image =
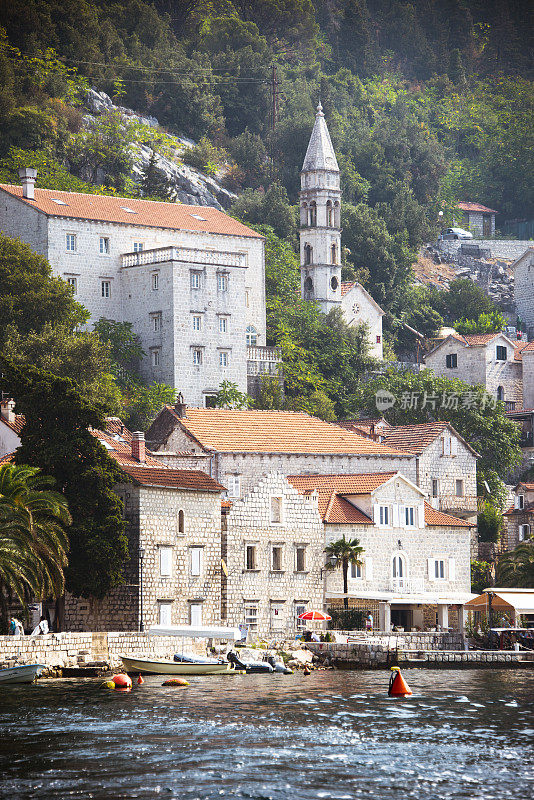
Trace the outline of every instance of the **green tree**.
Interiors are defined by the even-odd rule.
[[[66,576],[66,588],[77,596],[101,598],[112,588],[122,582],[125,563],[129,560],[128,545],[122,513],[122,504],[113,490],[116,483],[126,480],[119,467],[89,430],[103,427],[103,409],[89,404],[75,389],[73,382],[30,366],[21,369],[2,357],[0,363],[3,375],[2,389],[17,400],[17,412],[25,415],[25,424],[21,434],[21,445],[15,454],[15,463],[37,467],[55,479],[57,488],[66,497],[73,521],[69,533],[70,556]]]
[[[473,593],[480,594],[487,588],[493,584],[492,566],[489,562],[483,561],[475,560],[471,562],[471,590]]]
[[[290,206],[287,193],[284,187],[277,183],[273,183],[267,191],[246,189],[231,206],[231,214],[246,223],[256,226],[270,226],[281,239],[295,238],[296,232],[296,217],[295,210]]]
[[[463,318],[455,321],[452,325],[459,334],[477,334],[498,332],[502,331],[507,324],[507,321],[500,311],[496,310],[488,313],[482,313],[475,319],[467,319]]]
[[[79,177],[92,183],[101,183],[103,178],[109,180],[112,185],[119,189],[124,186],[126,178],[130,173],[132,165],[132,157],[129,146],[135,141],[130,127],[117,112],[110,112],[106,115],[98,118],[90,129],[82,131],[71,139],[68,149],[68,159],[73,173]]]
[[[478,535],[479,541],[498,543],[501,537],[504,529],[504,521],[501,509],[493,503],[486,501],[478,514],[477,519]]]
[[[25,605],[29,593],[42,600],[50,596],[57,598],[63,594],[65,584],[64,569],[67,563],[68,541],[65,529],[72,522],[65,497],[51,489],[54,484],[53,479],[42,475],[38,469],[25,465],[3,464],[0,468],[0,627],[7,633],[7,596],[12,593]]]
[[[217,408],[236,409],[244,410],[250,407],[252,400],[246,393],[241,392],[236,384],[225,380],[220,385],[216,396],[215,405]]]
[[[534,541],[528,541],[520,544],[513,550],[502,555],[497,562],[496,575],[497,584],[508,587],[529,588],[534,588]]]
[[[140,362],[146,354],[141,346],[138,336],[134,333],[132,323],[126,322],[119,322],[101,317],[95,324],[93,330],[100,340],[110,348],[109,353],[113,366],[113,371],[121,385],[138,382]]]
[[[123,395],[123,416],[127,427],[131,430],[146,431],[156,416],[166,404],[174,404],[178,390],[168,385],[155,383],[145,386],[131,381],[125,388]]]
[[[363,565],[362,556],[364,549],[357,538],[350,539],[346,539],[344,533],[341,538],[327,545],[324,551],[328,559],[331,557],[336,559],[334,568],[341,565],[342,569],[343,579],[344,608],[348,610],[348,569],[350,564]]]
[[[158,166],[157,158],[153,149],[148,163],[143,168],[141,179],[141,190],[144,197],[155,198],[161,200],[172,200],[176,194],[165,172]]]
[[[431,293],[431,301],[434,307],[444,318],[450,324],[462,318],[476,321],[482,313],[491,315],[498,310],[495,304],[487,295],[482,288],[469,279],[461,278],[451,282],[449,289],[445,291],[434,289]]]

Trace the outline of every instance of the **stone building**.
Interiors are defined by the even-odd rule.
[[[511,266],[514,277],[514,295],[516,310],[525,327],[529,339],[534,339],[534,247],[530,246],[525,251]]]
[[[457,204],[460,212],[455,220],[457,225],[472,232],[474,237],[487,239],[495,235],[495,217],[498,212],[479,203],[475,203],[466,201],[462,201]]]
[[[534,533],[534,483],[530,482],[519,482],[514,489],[514,505],[505,512],[504,511],[505,531],[504,539],[502,543],[503,549],[507,551],[511,550],[524,541],[531,539]]]
[[[323,609],[324,534],[322,521],[313,498],[300,494],[279,472],[264,477],[241,499],[234,502],[223,517],[222,548],[226,568],[222,577],[222,624],[234,625],[246,624],[251,634],[270,638],[293,637],[297,631],[306,626],[297,617],[307,609]]]
[[[340,171],[322,108],[319,102],[315,121],[301,171],[300,217],[301,294],[303,299],[317,303],[322,312],[327,313],[334,308],[340,308],[347,324],[355,326],[363,322],[367,325],[372,356],[383,359],[382,340],[382,317],[384,312],[361,285],[355,282],[341,284],[342,257],[341,248],[341,196]]]
[[[109,592],[102,600],[66,596],[61,624],[63,629],[74,631],[99,630],[135,630],[157,624],[219,624],[221,615],[220,567],[221,549],[221,494],[223,487],[200,470],[179,470],[163,466],[146,453],[143,434],[134,433],[132,437],[118,433],[94,430],[95,435],[118,464],[125,476],[124,482],[116,485],[116,491],[123,503],[131,559],[125,566],[125,583]]]
[[[264,241],[260,235],[215,208],[34,188],[36,170],[21,170],[22,186],[0,184],[0,230],[8,236],[19,237],[50,262],[54,272],[69,282],[76,298],[89,310],[93,323],[102,317],[131,323],[146,353],[140,368],[146,381],[165,382],[180,389],[189,404],[210,405],[223,379],[237,384],[241,391],[247,392],[247,346],[255,347],[255,363],[260,349],[265,347],[265,310]]]
[[[24,422],[24,416],[15,414],[14,409],[15,404],[13,400],[3,400],[0,405],[0,458],[12,453],[20,446],[20,435]]]
[[[159,458],[167,451],[172,452],[206,454],[210,456],[209,474],[227,488],[227,494],[230,499],[240,498],[254,487],[260,478],[274,472],[285,474],[306,473],[331,473],[400,470],[411,480],[416,480],[416,458],[413,453],[390,447],[301,412],[187,408],[182,404],[163,408],[147,432],[147,442]]]
[[[324,522],[326,545],[344,537],[348,539],[357,538],[364,551],[361,564],[349,566],[348,595],[349,607],[372,612],[378,629],[388,632],[393,624],[408,630],[452,626],[461,629],[463,624],[462,605],[471,598],[470,557],[471,538],[470,525],[465,521],[434,509],[425,500],[423,491],[398,472],[361,475],[297,475],[288,477],[289,482],[305,496],[316,496],[319,512]],[[325,598],[328,606],[342,606],[344,598],[342,572],[340,567],[327,572]]]
[[[425,357],[425,364],[434,374],[452,379],[457,378],[467,383],[482,385],[491,396],[504,402],[508,411],[522,406],[522,375],[521,350],[526,346],[525,342],[515,342],[500,332],[483,334],[450,334],[436,345]]]

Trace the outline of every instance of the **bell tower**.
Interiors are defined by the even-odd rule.
[[[300,211],[300,238],[301,294],[303,299],[316,302],[323,313],[328,313],[332,308],[341,306],[341,282],[340,171],[320,102],[301,172]]]

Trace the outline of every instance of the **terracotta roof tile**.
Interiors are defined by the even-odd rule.
[[[522,361],[522,355],[524,351],[530,352],[534,351],[534,342],[519,342],[515,348],[514,355],[514,359],[517,361]]]
[[[335,492],[328,506],[326,513],[322,515],[325,522],[331,524],[373,524],[371,519],[362,511],[356,507],[350,502]]]
[[[132,432],[127,428],[119,417],[106,417],[105,422],[105,431],[111,434],[118,435],[127,442],[131,444],[132,438]]]
[[[434,509],[431,505],[425,502],[425,521],[427,525],[433,526],[456,527],[475,527],[464,520]]]
[[[139,466],[141,463],[131,456],[131,440],[120,441],[118,434],[113,435],[105,431],[97,430],[92,430],[91,433],[102,442],[108,453],[111,456],[122,466],[127,465]],[[160,461],[152,457],[149,450],[145,449],[145,464],[148,466],[153,466],[165,468]]]
[[[160,466],[159,468],[148,466],[127,464],[119,462],[122,470],[140,484],[147,486],[159,486],[169,488],[180,488],[200,491],[215,492],[222,492],[226,489],[201,470],[179,470]]]
[[[14,458],[15,454],[15,452],[11,452],[13,453],[7,453],[0,457],[0,465],[12,462]]]
[[[388,456],[407,456],[406,452],[394,449],[301,412],[188,408],[185,417],[179,418],[171,405],[167,407],[184,430],[206,449],[224,452],[303,453],[322,454],[370,454]]]
[[[498,213],[498,212],[481,204],[467,201],[458,202],[458,206],[461,210],[468,211],[475,211],[491,213]]]
[[[501,332],[491,332],[493,333],[475,334],[466,334],[462,335],[463,340],[470,346],[478,346],[486,344],[501,334]]]
[[[224,213],[212,207],[185,205],[167,202],[60,191],[35,188],[35,201],[23,198],[21,185],[0,184],[0,188],[29,206],[36,208],[49,216],[80,219],[174,230],[185,230],[262,239],[261,235]],[[60,204],[53,202],[60,199]]]
[[[329,490],[343,495],[356,494],[368,494],[395,476],[398,472],[384,472],[380,473],[357,474],[305,475],[288,475],[287,479],[300,493],[309,492],[316,489]]]
[[[25,420],[24,415],[14,415],[15,417],[14,422],[10,422],[2,416],[0,416],[0,421],[4,423],[8,427],[12,430],[19,436],[24,426]]]
[[[383,432],[384,442],[393,447],[398,447],[420,455],[436,438],[442,434],[444,430],[449,428],[449,424],[445,422],[431,422],[427,423],[402,426],[394,426]]]
[[[344,297],[356,284],[356,282],[341,282],[341,296]]]

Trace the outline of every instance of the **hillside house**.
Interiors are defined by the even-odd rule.
[[[20,435],[24,422],[24,416],[15,414],[14,409],[15,405],[14,400],[3,400],[0,405],[0,458],[14,452],[20,446]]]
[[[285,474],[308,473],[331,473],[400,470],[410,479],[416,481],[415,454],[390,447],[301,412],[188,408],[181,404],[164,407],[146,434],[148,444],[157,455],[177,451],[209,454],[210,458],[210,475],[226,487],[228,499],[239,499],[249,492],[261,478],[273,472]]]
[[[455,224],[472,232],[475,238],[487,239],[495,235],[495,217],[498,212],[479,203],[464,201],[458,203],[459,212],[455,218]]]
[[[288,480],[302,495],[316,497],[325,532],[325,544],[335,542],[343,536],[347,539],[357,538],[364,549],[361,565],[349,565],[348,596],[349,607],[372,612],[380,631],[389,631],[393,625],[404,629],[463,628],[463,604],[471,599],[470,558],[471,527],[466,521],[433,509],[425,500],[423,491],[398,472],[358,475],[339,475],[289,476]],[[325,601],[328,606],[341,606],[344,600],[342,572],[341,567],[326,571]]]
[[[514,505],[504,513],[505,527],[505,535],[502,544],[504,550],[511,550],[524,541],[531,539],[534,534],[534,483],[530,482],[519,482],[514,489]]]
[[[528,339],[534,339],[534,247],[529,247],[511,266],[514,277],[514,297],[517,314],[521,320],[527,333]]]

